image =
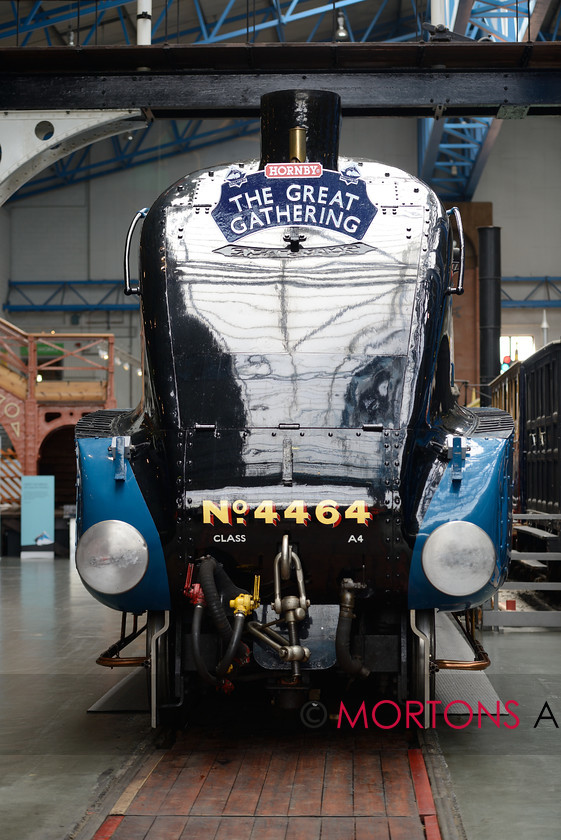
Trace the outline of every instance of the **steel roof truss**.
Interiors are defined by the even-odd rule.
[[[445,126],[434,127],[435,135],[432,140],[425,125],[420,120],[418,130],[419,166],[422,177],[435,188],[442,190],[445,186],[436,174],[452,162],[458,167],[456,178],[446,181],[446,192],[441,197],[455,199],[470,200],[473,196],[487,160],[502,123],[488,118],[463,120],[444,118]],[[497,41],[522,41],[526,34],[530,35],[530,20],[540,29],[548,6],[547,0],[527,0],[523,5],[516,0],[474,0],[469,11],[469,19],[466,26],[465,21],[469,0],[464,5],[449,1],[447,9],[449,28],[477,40],[485,36]],[[462,145],[465,149],[464,161],[459,165],[456,151]],[[505,115],[522,118],[526,112],[510,110]],[[459,145],[449,143],[451,135],[459,139]]]

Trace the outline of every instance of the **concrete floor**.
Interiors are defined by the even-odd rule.
[[[533,629],[511,628],[500,632],[485,632],[483,641],[493,663],[486,673],[503,703],[513,699],[519,706],[509,705],[521,721],[517,727],[509,730],[504,723],[516,724],[512,717],[502,717],[500,729],[486,717],[479,730],[476,719],[464,730],[455,730],[445,724],[444,718],[437,718],[437,729],[440,745],[449,768],[468,840],[559,840],[561,836],[561,631],[554,629]],[[552,712],[545,710],[538,724],[545,702]],[[462,718],[453,718],[456,724],[462,723]]]
[[[90,598],[69,561],[0,559],[0,827],[2,840],[70,840],[77,834],[85,840],[93,834],[96,818],[141,760],[155,748],[147,713],[88,714],[86,710],[128,672],[100,668],[94,659],[120,635],[120,616]],[[485,719],[480,730],[475,719],[466,729],[454,729],[438,716],[436,730],[450,771],[468,840],[560,840],[561,827],[561,631],[512,629],[499,633],[485,633],[484,644],[494,662],[488,676],[503,701],[516,700],[520,725],[514,729],[504,727],[515,720],[503,716],[500,727]],[[548,719],[534,727],[546,700],[560,728]],[[452,718],[458,726],[466,719]]]
[[[1,559],[0,567],[0,835],[3,840],[63,840],[72,836],[74,829],[110,786],[116,784],[140,753],[150,748],[149,714],[87,714],[87,709],[125,675],[122,670],[101,668],[95,664],[96,657],[119,637],[121,616],[96,602],[86,591],[69,561]]]

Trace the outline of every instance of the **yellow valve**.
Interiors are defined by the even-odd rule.
[[[253,595],[242,593],[228,603],[235,612],[241,612],[246,616],[259,606],[260,602],[259,598],[260,576],[255,576],[254,585],[254,590]]]
[[[252,610],[252,604],[253,600],[252,596],[246,593],[242,593],[234,599],[229,602],[230,607],[236,612],[241,612],[247,616]]]

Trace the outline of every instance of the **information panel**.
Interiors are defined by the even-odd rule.
[[[54,559],[55,518],[54,513],[54,476],[22,476],[21,511],[21,559],[28,559],[33,558]]]

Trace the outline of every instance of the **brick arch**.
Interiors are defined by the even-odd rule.
[[[38,405],[38,433],[36,463],[36,473],[55,475],[55,507],[61,507],[66,504],[75,504],[76,465],[74,445],[74,434],[75,426],[79,419],[90,411],[96,409],[82,406],[74,406]]]
[[[55,479],[55,504],[57,508],[75,503],[76,495],[75,487],[76,483],[76,463],[74,441],[74,424],[64,425],[58,423],[43,438],[39,447],[37,462],[37,472],[41,475],[53,475]]]
[[[80,405],[59,405],[55,404],[45,405],[39,404],[37,408],[36,423],[36,442],[34,456],[34,474],[39,471],[39,464],[42,447],[49,436],[59,429],[70,427],[73,429],[80,418],[91,412],[100,409],[97,405],[88,406]]]
[[[38,449],[47,436],[57,429],[68,426],[75,426],[79,419],[92,411],[98,410],[98,406],[88,406],[90,407],[78,406],[38,405]]]
[[[99,405],[39,405],[30,399],[26,400],[0,386],[0,423],[8,436],[19,461],[24,475],[37,475],[41,447],[45,439],[54,431],[63,427],[74,427],[80,418],[93,411],[99,410]]]

